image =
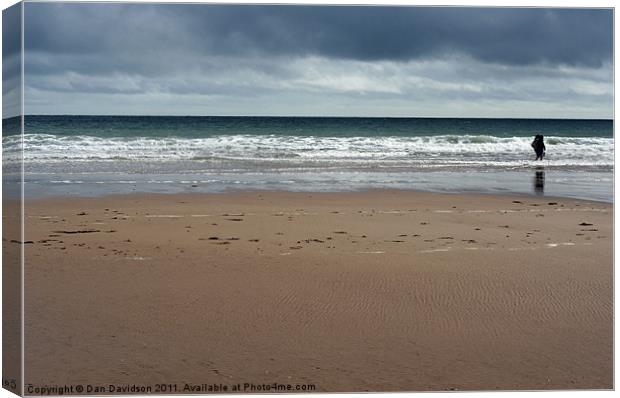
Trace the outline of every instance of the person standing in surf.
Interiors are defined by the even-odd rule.
[[[545,154],[546,148],[544,142],[543,135],[539,134],[535,136],[534,140],[531,145],[534,150],[536,154],[536,160],[543,160],[543,158]]]

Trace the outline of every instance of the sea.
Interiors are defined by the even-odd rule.
[[[373,189],[396,189],[454,193],[466,192],[555,196],[612,202],[614,155],[613,120],[436,118],[294,117],[226,117],[29,115],[24,117],[24,135],[20,135],[20,118],[3,119],[3,179],[6,195],[17,195],[19,191],[11,188],[19,185],[23,159],[25,198],[55,196],[93,196],[139,192],[166,193],[189,192],[226,192],[236,190],[274,190],[312,192],[358,191]],[[543,161],[535,161],[535,154],[530,145],[536,133],[545,136],[546,155]]]

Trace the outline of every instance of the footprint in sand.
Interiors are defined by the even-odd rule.
[[[53,231],[53,232],[61,234],[75,234],[94,233],[101,232],[100,230],[90,229],[86,230],[65,230]]]

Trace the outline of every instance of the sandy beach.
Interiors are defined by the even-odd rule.
[[[26,202],[25,331],[25,383],[37,386],[80,383],[107,386],[174,384],[180,393],[187,384],[271,384],[313,385],[316,391],[391,391],[533,389],[611,389],[613,385],[613,251],[612,204],[548,197],[439,194],[402,191],[373,191],[356,193],[251,192],[218,194],[124,195],[89,198],[36,199]],[[16,237],[5,236],[4,246],[19,245]]]

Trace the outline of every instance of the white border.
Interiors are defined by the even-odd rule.
[[[193,3],[216,4],[284,4],[345,5],[373,5],[384,6],[389,5],[412,6],[446,6],[503,7],[588,7],[615,8],[615,2],[607,0],[599,0],[583,1],[571,0],[561,1],[555,0],[501,1],[453,1],[445,0],[441,1],[391,0],[290,0],[286,1],[250,0],[237,1],[231,0],[207,1],[157,0],[145,1],[141,0],[126,1],[136,3]],[[598,396],[608,396],[615,395],[614,391],[574,391],[526,392],[458,392],[459,396],[511,397],[528,396],[565,397],[579,397],[594,394]],[[22,2],[22,66],[22,85],[21,100],[22,118],[21,122],[23,132],[24,95],[24,6]],[[618,35],[615,28],[615,9],[614,11],[614,133],[616,128],[615,117],[616,112],[615,91],[615,74],[617,66],[615,49],[618,42]],[[22,152],[21,225],[21,240],[24,241],[24,213],[23,154]],[[24,245],[21,247],[21,282],[22,286],[21,303],[22,314],[24,309]],[[441,392],[431,393],[382,393],[373,395],[396,397],[425,396]],[[614,311],[614,387],[619,367],[615,366],[616,340],[618,336],[618,326]],[[22,383],[24,380],[24,319],[22,315],[22,364],[21,369]],[[616,308],[615,289],[618,279],[615,269],[615,249],[614,252],[614,309]],[[6,390],[0,389],[0,398],[16,396]],[[115,1],[64,0],[61,2],[119,2]],[[18,3],[10,0],[1,5],[3,9]],[[614,250],[620,242],[620,238],[614,233]],[[364,397],[368,394],[341,394],[351,397]],[[614,200],[614,228],[618,219]],[[158,397],[166,397],[175,398],[180,395],[158,395]],[[614,199],[615,197],[615,186],[618,181],[614,171]],[[51,2],[43,0],[25,0],[25,2]],[[261,397],[265,395],[252,395],[248,394],[243,397]],[[329,394],[312,394],[312,396],[326,396]],[[614,161],[616,165],[618,158],[616,151]],[[290,397],[296,395],[283,394]],[[22,137],[22,151],[23,149],[23,135]]]

